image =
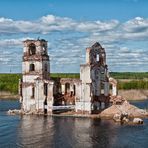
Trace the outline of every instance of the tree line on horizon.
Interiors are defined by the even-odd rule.
[[[119,72],[121,73],[116,72],[112,72],[111,71],[110,76],[118,80],[118,89],[126,90],[135,89],[148,89],[148,72],[139,73],[129,72]],[[22,74],[0,74],[0,91],[7,91],[13,93],[13,94],[17,94],[18,92],[18,87],[19,79],[21,79]],[[52,73],[51,72],[50,77],[54,79],[59,78],[78,78],[81,76],[77,73]],[[121,79],[130,79],[130,81],[121,81]]]

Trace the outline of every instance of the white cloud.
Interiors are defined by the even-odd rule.
[[[10,19],[1,17],[0,20],[0,33],[5,35],[10,34],[28,33],[39,34],[37,33],[44,34],[48,34],[54,31],[58,31],[62,32],[67,31],[90,33],[90,35],[95,37],[100,36],[100,38],[104,38],[104,40],[110,40],[131,39],[136,39],[136,40],[140,38],[145,39],[148,35],[148,19],[140,18],[142,17],[137,17],[131,20],[122,23],[117,20],[103,21],[98,20],[94,21],[79,21],[66,17],[60,17],[52,15],[48,15],[42,17],[37,20],[33,21],[15,20]]]
[[[112,21],[104,22],[98,21],[86,22],[88,21],[84,22],[80,22],[80,23],[78,22],[75,27],[77,28],[75,29],[79,31],[90,32],[94,32],[94,33],[102,31],[106,31],[114,29],[116,26],[117,28],[117,26],[119,22],[116,20],[110,20]]]
[[[27,37],[25,38],[11,39],[1,39],[0,42],[0,48],[14,47],[22,47],[22,42],[27,39],[35,39],[33,38]]]
[[[145,65],[148,61],[147,55],[148,53],[146,46],[139,48],[136,44],[144,41],[147,45],[148,33],[148,19],[137,17],[126,22],[119,22],[118,20],[102,21],[98,20],[92,21],[80,21],[74,20],[70,18],[64,17],[60,17],[52,15],[48,15],[40,18],[34,21],[14,20],[6,18],[0,18],[0,33],[6,38],[0,39],[0,53],[1,51],[0,59],[1,63],[11,65],[20,65],[21,61],[22,53],[22,41],[26,39],[34,39],[29,37],[19,38],[17,37],[21,34],[21,36],[30,36],[30,33],[36,39],[36,35],[45,37],[46,40],[48,40],[49,53],[51,58],[51,66],[53,71],[63,72],[62,65],[67,73],[71,69],[79,71],[79,64],[85,62],[85,48],[91,46],[94,42],[99,41],[103,47],[105,47],[107,54],[107,61],[110,68],[117,71],[126,70],[134,70],[133,65],[137,64],[137,67],[143,67],[144,70],[148,70]],[[4,49],[9,48],[9,51]]]
[[[70,18],[64,17],[60,17],[52,15],[46,15],[48,16],[44,16],[39,19],[35,21],[26,21],[22,20],[16,21],[11,19],[5,18],[0,18],[0,32],[4,34],[23,33],[40,33],[44,34],[49,33],[52,31],[60,31],[69,30],[87,32],[94,32],[111,30],[112,29],[118,25],[118,21],[116,20],[112,20],[107,22],[95,21],[87,21],[81,22],[74,20]]]
[[[125,31],[130,32],[142,32],[148,29],[148,20],[146,19],[144,19],[140,17],[137,17],[133,19],[128,21],[127,22],[123,24],[123,29],[125,29]]]

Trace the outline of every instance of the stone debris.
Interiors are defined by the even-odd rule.
[[[128,114],[129,119],[130,118],[139,117],[144,117],[148,116],[148,112],[142,109],[139,109],[139,108],[135,106],[130,104],[129,102],[125,101],[123,103],[119,105],[115,104],[114,104],[110,107],[101,112],[100,116],[103,117],[114,118],[114,119],[122,117],[120,116],[123,115]]]
[[[134,118],[133,121],[134,124],[143,124],[143,120],[140,118]]]
[[[119,122],[121,121],[121,114],[118,114],[118,113],[114,115],[113,118],[114,121]]]
[[[129,122],[129,117],[127,113],[123,113],[121,114],[116,114],[113,116],[113,120],[116,122],[127,123]]]
[[[110,96],[110,102],[113,104],[121,104],[125,101],[127,100],[121,96],[117,95],[118,96]]]
[[[13,109],[15,110],[9,110],[7,113],[10,115],[15,115],[26,114],[21,110]]]

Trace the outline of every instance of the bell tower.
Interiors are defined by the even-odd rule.
[[[22,109],[25,111],[44,111],[46,105],[46,112],[49,111],[49,107],[51,110],[53,103],[53,84],[54,84],[52,80],[50,80],[50,75],[49,77],[50,71],[49,58],[47,48],[47,41],[43,39],[39,40],[26,40],[23,42],[24,46],[23,50],[22,73],[22,79],[20,83],[20,97],[22,104]]]
[[[24,45],[23,60],[23,66],[22,64],[23,69],[22,74],[23,72],[23,81],[27,81],[32,82],[35,78],[39,77],[43,79],[49,79],[50,68],[49,63],[49,57],[47,51],[47,41],[43,40],[28,40],[24,41]]]

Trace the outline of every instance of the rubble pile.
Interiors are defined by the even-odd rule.
[[[129,102],[125,100],[122,104],[114,104],[110,107],[101,112],[100,116],[102,117],[115,118],[115,114],[116,116],[119,115],[119,116],[127,114],[129,118],[141,117],[145,117],[148,116],[148,112],[146,110],[140,109],[139,108],[135,106],[130,104]]]
[[[110,102],[113,104],[121,104],[125,101],[127,100],[121,96],[117,95],[119,96],[110,96]]]

